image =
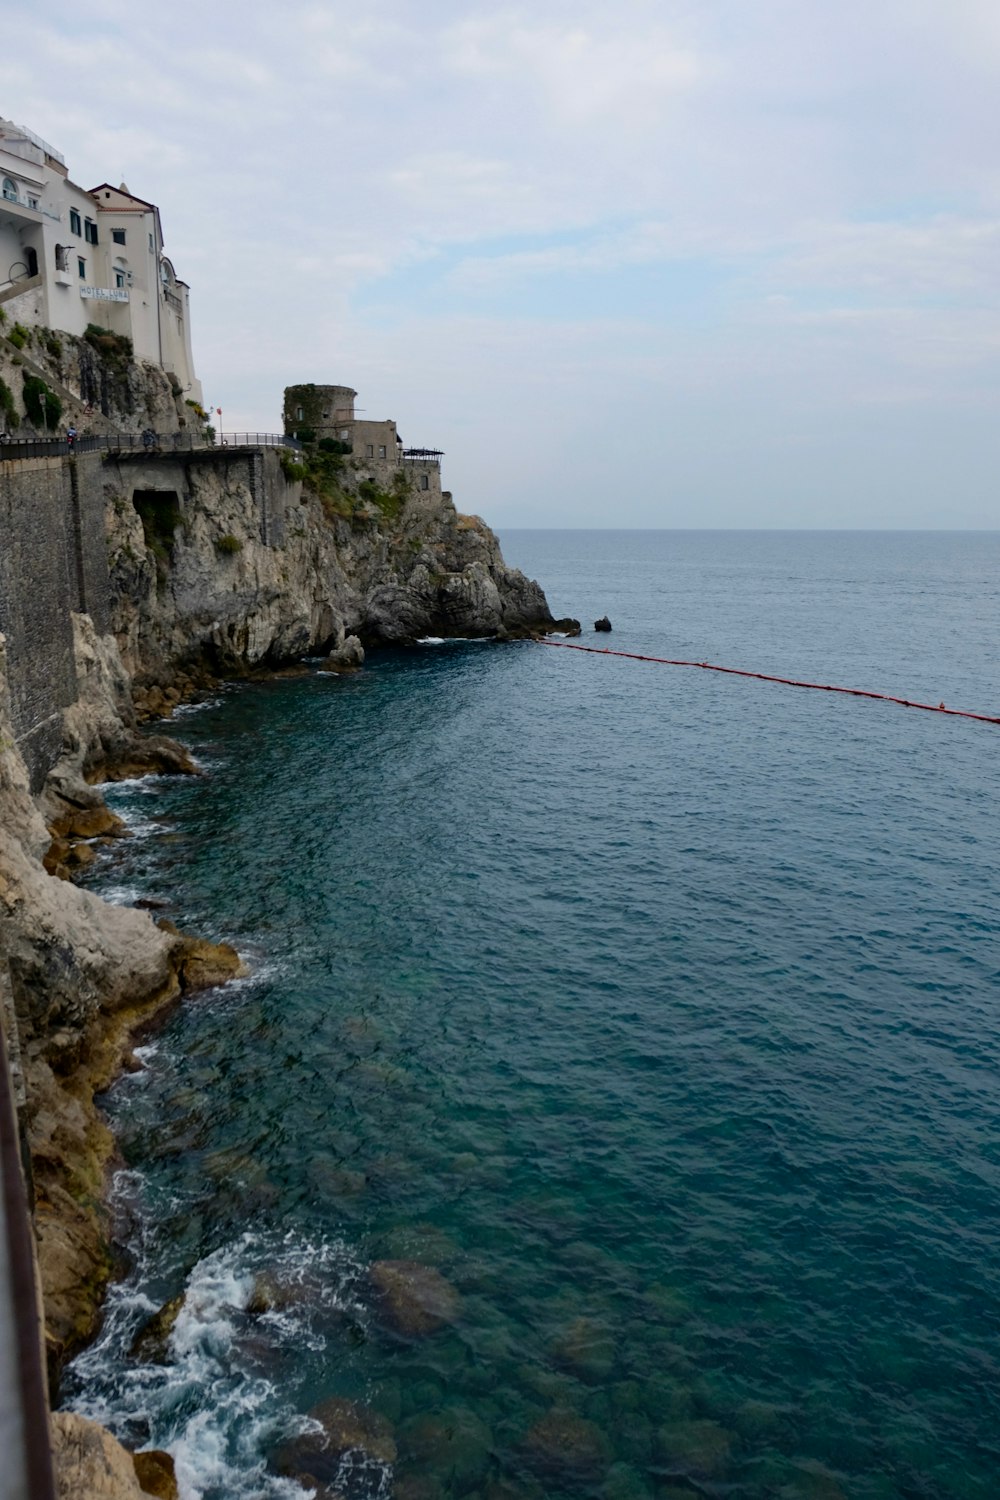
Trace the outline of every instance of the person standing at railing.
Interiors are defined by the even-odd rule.
[[[142,434],[142,441],[144,449],[148,452],[155,446],[156,440],[156,434],[152,429],[147,427]]]
[[[77,430],[74,424],[71,423],[67,429],[66,439],[68,447],[71,451],[74,449],[77,437]]]

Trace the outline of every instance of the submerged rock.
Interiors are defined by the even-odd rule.
[[[447,1489],[453,1493],[466,1493],[487,1470],[493,1445],[493,1436],[488,1426],[473,1412],[466,1408],[453,1407],[434,1414],[423,1415],[411,1420],[400,1434],[400,1459],[404,1465],[409,1461],[445,1480]]]
[[[610,633],[613,629],[609,618],[604,616],[594,622],[594,631],[600,633]]]
[[[581,1316],[573,1321],[554,1339],[551,1350],[554,1361],[589,1383],[596,1384],[607,1380],[614,1367],[616,1356],[614,1340],[601,1323]]]
[[[543,1478],[547,1477],[558,1483],[585,1485],[597,1482],[607,1469],[609,1454],[607,1441],[598,1427],[567,1408],[554,1408],[530,1429],[523,1442],[523,1450],[528,1463]]]
[[[169,1339],[184,1304],[185,1294],[181,1293],[168,1301],[140,1327],[129,1349],[129,1357],[144,1363],[167,1363],[169,1359]]]
[[[358,1452],[379,1465],[389,1465],[395,1462],[397,1453],[391,1425],[385,1417],[363,1403],[340,1397],[330,1397],[312,1408],[308,1415],[315,1426],[313,1430],[295,1437],[281,1447],[274,1459],[280,1472],[318,1484],[337,1480],[342,1458],[349,1452]]]
[[[272,1311],[278,1312],[309,1304],[318,1298],[320,1290],[318,1283],[306,1280],[283,1277],[273,1272],[265,1271],[256,1276],[245,1309],[250,1316],[259,1316]]]
[[[672,1468],[696,1477],[716,1477],[724,1473],[730,1457],[731,1441],[729,1433],[717,1423],[709,1420],[691,1420],[671,1423],[659,1430],[658,1444],[663,1461]]]
[[[460,1306],[459,1294],[440,1272],[431,1267],[412,1260],[384,1261],[373,1263],[368,1274],[384,1315],[394,1331],[406,1337],[425,1337],[458,1319]]]

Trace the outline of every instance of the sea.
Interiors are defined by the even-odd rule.
[[[186,1001],[139,1047],[139,1062],[102,1100],[120,1146],[112,1197],[121,1258],[100,1335],[67,1372],[63,1403],[106,1423],[129,1445],[170,1451],[184,1500],[294,1500],[308,1473],[341,1500],[578,1500],[987,1500],[1000,1494],[1000,726],[869,700],[538,644],[435,640],[373,655],[355,678],[308,674],[226,687],[171,722],[206,774],[109,788],[133,835],[102,855],[88,883],[115,902],[151,901],[181,928],[237,945],[251,977]],[[554,613],[583,620],[583,644],[853,687],[1000,716],[1000,533],[521,531],[501,535],[507,560],[542,581]],[[181,1312],[158,1359],[129,1352],[150,1316],[183,1293]],[[356,1432],[322,1460],[316,1409]]]

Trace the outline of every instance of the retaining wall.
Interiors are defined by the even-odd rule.
[[[61,713],[77,696],[71,611],[89,611],[99,632],[109,629],[109,603],[100,455],[0,462],[0,631],[5,637],[12,715],[16,740],[29,770],[33,790],[39,790],[61,747]]]

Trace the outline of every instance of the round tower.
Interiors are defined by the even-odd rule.
[[[283,420],[285,434],[310,433],[317,439],[325,437],[340,438],[342,430],[350,429],[354,421],[354,403],[357,392],[351,388],[339,385],[318,385],[309,383],[290,386],[284,390]]]

